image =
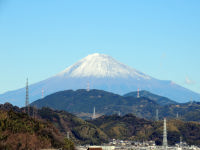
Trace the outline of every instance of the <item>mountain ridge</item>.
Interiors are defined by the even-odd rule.
[[[200,98],[200,94],[194,92],[190,90],[180,86],[171,81],[167,80],[158,80],[132,68],[121,63],[117,61],[113,58],[107,55],[101,54],[93,54],[84,58],[73,65],[67,68],[63,71],[45,80],[36,83],[29,86],[29,91],[30,103],[42,97],[42,90],[44,91],[44,95],[48,95],[60,91],[72,89],[72,90],[92,88],[90,89],[98,89],[107,91],[119,94],[123,94],[127,93],[131,91],[136,91],[138,88],[142,90],[146,90],[156,94],[164,96],[176,101],[177,102],[185,102],[190,101],[191,97],[194,100],[198,101]],[[10,102],[15,105],[24,106],[25,96],[25,87],[17,90],[11,91],[0,95],[0,103]]]
[[[186,103],[171,103],[171,101],[168,103],[166,102],[168,99],[165,100],[165,105],[158,104],[159,99],[152,99],[144,97],[137,98],[133,97],[124,97],[120,95],[105,91],[95,89],[88,91],[84,89],[80,89],[75,91],[73,90],[60,91],[50,95],[31,103],[32,106],[36,106],[39,108],[45,107],[49,107],[58,110],[62,110],[67,111],[85,119],[91,118],[93,112],[93,108],[96,107],[96,114],[99,116],[104,115],[108,115],[117,114],[120,112],[121,116],[126,114],[131,113],[141,118],[145,118],[149,120],[155,120],[156,110],[157,108],[159,112],[159,117],[160,119],[164,117],[171,118],[176,118],[178,112],[178,116],[181,120],[190,121],[200,121],[200,107],[200,102]]]
[[[155,101],[160,105],[178,104],[178,103],[170,99],[169,98],[154,94],[150,92],[145,90],[141,90],[140,92],[139,90],[139,96],[141,97],[145,97]],[[129,97],[129,96],[131,97],[135,97],[136,99],[138,92],[136,91],[132,92],[130,92],[122,96]]]
[[[151,77],[144,74],[136,70],[117,61],[111,57],[107,55],[103,54],[96,53],[89,55],[82,59],[73,65],[67,68],[63,71],[56,75],[58,76],[62,76],[67,74],[67,77],[114,77],[112,78],[121,77],[125,77],[123,78],[132,77],[137,77],[137,79],[142,78],[147,79],[151,79]]]

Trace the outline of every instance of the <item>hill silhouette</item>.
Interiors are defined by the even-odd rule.
[[[92,117],[93,109],[95,106],[97,116],[106,115],[118,114],[119,112],[123,115],[131,113],[141,118],[145,118],[151,120],[155,120],[157,108],[159,113],[159,118],[167,117],[171,119],[178,117],[183,120],[188,121],[200,121],[200,102],[186,103],[177,103],[164,97],[149,93],[145,92],[142,93],[146,93],[147,97],[142,97],[138,98],[131,96],[122,96],[113,93],[100,90],[93,90],[87,91],[83,89],[74,91],[70,90],[62,91],[49,95],[42,99],[40,99],[30,104],[39,108],[45,107],[49,107],[56,110],[63,110],[74,114],[84,119],[88,119]],[[165,104],[160,104],[163,102]]]

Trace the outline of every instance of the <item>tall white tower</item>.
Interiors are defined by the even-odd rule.
[[[95,111],[95,107],[94,106],[93,113],[92,119],[95,119],[96,117]]]
[[[166,122],[166,118],[164,118],[164,122],[163,131],[163,149],[166,150],[167,150],[168,145],[167,140],[167,131]]]

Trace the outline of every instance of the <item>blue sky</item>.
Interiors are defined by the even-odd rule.
[[[156,78],[164,80],[171,80],[187,88],[200,93],[200,58],[200,0],[169,0],[165,1],[159,0],[108,0],[75,0],[71,1],[63,0],[36,0],[32,1],[22,0],[0,0],[0,76],[0,93],[23,87],[26,81],[26,77],[29,77],[30,83],[34,83],[50,77],[66,68],[85,56],[96,52],[110,55],[121,62]]]

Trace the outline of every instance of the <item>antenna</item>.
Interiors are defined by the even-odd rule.
[[[92,119],[95,119],[96,117],[95,111],[95,107],[94,107]]]
[[[28,83],[28,79],[27,77],[26,86],[26,98],[25,105],[27,114],[29,115],[29,90]]]
[[[159,113],[157,108],[156,110],[156,121],[160,120],[159,119]]]
[[[137,98],[140,98],[139,92],[139,88],[138,87],[137,94]]]
[[[166,150],[167,150],[168,145],[167,140],[167,131],[166,122],[166,118],[164,118],[163,132],[163,149]]]

